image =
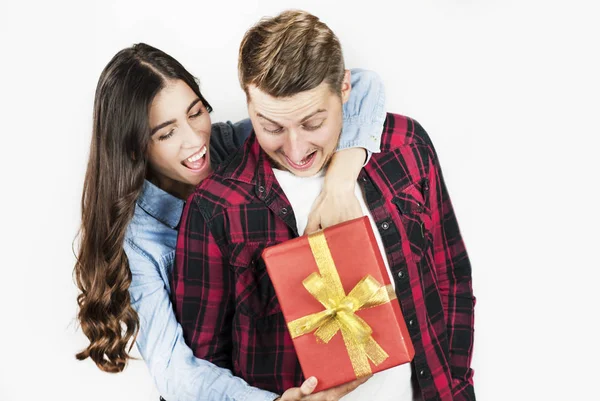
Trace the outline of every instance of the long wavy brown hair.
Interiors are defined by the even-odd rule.
[[[150,139],[149,110],[155,96],[172,80],[182,80],[195,92],[210,112],[211,107],[201,94],[197,81],[184,67],[171,56],[151,46],[141,43],[119,51],[103,70],[97,85],[94,104],[92,137],[81,205],[81,226],[79,232],[79,247],[74,273],[76,283],[80,291],[77,300],[79,307],[78,320],[90,343],[84,350],[75,355],[80,361],[90,357],[102,371],[119,372],[125,368],[139,327],[138,317],[130,302],[129,289],[132,277],[123,245],[126,229],[133,216],[136,200],[151,169],[147,159],[147,148]]]

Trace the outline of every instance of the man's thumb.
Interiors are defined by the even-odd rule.
[[[302,395],[306,396],[311,394],[315,388],[317,384],[317,380],[315,377],[311,377],[306,380],[303,383],[300,388]]]

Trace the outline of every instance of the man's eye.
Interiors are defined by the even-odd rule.
[[[324,119],[322,122],[317,125],[303,125],[303,128],[308,131],[313,131],[318,129],[322,127],[324,123]]]
[[[174,132],[174,128],[167,133],[167,134],[162,135],[157,139],[160,141],[162,141],[168,139],[173,136]]]
[[[283,131],[283,127],[280,127],[276,129],[268,129],[265,127],[263,127],[264,130],[269,133],[273,134],[277,134],[282,132]]]

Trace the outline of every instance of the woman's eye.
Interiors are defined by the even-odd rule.
[[[203,114],[203,110],[201,109],[200,108],[197,112],[191,115],[190,114],[190,118],[196,118]]]
[[[170,138],[174,133],[174,128],[167,133],[167,134],[162,135],[157,139],[160,141],[162,141]]]

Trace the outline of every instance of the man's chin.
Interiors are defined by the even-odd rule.
[[[311,169],[298,171],[293,169],[287,169],[289,172],[298,177],[310,177],[315,175],[319,173],[320,169],[319,170],[312,168]]]

